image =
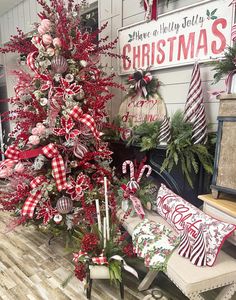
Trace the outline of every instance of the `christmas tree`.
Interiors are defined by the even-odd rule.
[[[5,152],[6,159],[0,165],[0,176],[3,180],[1,185],[0,198],[2,209],[14,212],[16,219],[15,224],[33,223],[43,230],[51,232],[55,235],[66,235],[72,248],[76,253],[74,259],[76,263],[76,276],[82,280],[85,275],[85,267],[83,258],[87,256],[102,258],[106,264],[112,255],[121,253],[123,238],[118,238],[119,228],[115,226],[116,203],[112,185],[114,175],[110,166],[112,152],[108,149],[108,144],[103,140],[102,131],[107,116],[105,109],[106,103],[114,96],[109,92],[108,87],[121,87],[113,81],[114,75],[106,75],[99,66],[100,55],[118,57],[111,52],[117,41],[107,42],[108,37],[98,40],[97,35],[106,27],[91,34],[84,32],[80,25],[79,11],[82,5],[74,5],[73,0],[50,0],[50,6],[43,0],[37,0],[44,10],[39,14],[40,22],[35,25],[35,30],[28,36],[18,29],[18,35],[12,36],[10,41],[1,51],[2,53],[13,52],[18,52],[22,57],[26,57],[26,62],[29,69],[28,73],[20,69],[14,72],[18,79],[15,89],[15,96],[9,99],[12,109],[1,116],[4,121],[11,121],[15,126],[9,135],[11,142]],[[130,254],[130,247],[125,245],[125,251]],[[115,262],[113,268],[121,266]]]

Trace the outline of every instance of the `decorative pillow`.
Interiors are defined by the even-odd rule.
[[[204,235],[206,252],[206,265],[211,266],[213,265],[218,254],[224,242],[233,232],[236,228],[236,226],[225,222],[220,221],[211,217],[200,210],[170,190],[163,184],[162,184],[158,192],[157,197],[157,212],[181,235],[186,225],[189,238],[192,248],[195,241],[199,236],[199,228],[203,231]],[[192,257],[192,262],[196,261]]]

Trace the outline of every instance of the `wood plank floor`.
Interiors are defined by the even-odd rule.
[[[11,219],[9,213],[4,212],[0,212],[0,299],[5,300],[82,300],[86,299],[83,288],[83,284],[74,277],[65,288],[61,287],[62,282],[70,275],[73,270],[73,265],[71,262],[71,257],[64,252],[63,242],[55,238],[49,246],[48,241],[48,237],[32,228],[26,227],[19,227],[12,231],[5,234],[5,229]],[[146,295],[150,294],[151,290],[155,288],[160,288],[167,293],[168,299],[177,300],[187,300],[187,298],[168,280],[164,274],[160,274],[151,289],[142,293],[137,291],[137,287],[140,282],[135,278],[125,273],[125,300],[139,300],[144,299]],[[115,300],[119,299],[119,291],[117,287],[110,285],[109,281],[95,281],[92,290],[92,300]],[[215,296],[214,292],[206,295],[206,300],[213,300]]]

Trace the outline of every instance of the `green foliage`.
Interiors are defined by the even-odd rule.
[[[152,149],[156,147],[157,145],[158,138],[160,126],[160,122],[156,120],[156,122],[149,123],[145,122],[142,124],[133,128],[133,134],[131,138],[128,141],[127,145],[133,145],[133,144],[137,145],[141,147],[141,151],[144,151]]]
[[[121,272],[121,262],[116,260],[110,260],[109,263],[109,273],[111,282],[112,282],[116,284],[117,284],[117,283],[122,281]]]
[[[192,125],[184,121],[183,113],[179,111],[175,113],[172,119],[171,126],[171,131],[172,139],[167,148],[166,157],[162,165],[162,172],[165,168],[169,173],[174,166],[180,164],[181,169],[183,174],[186,178],[190,186],[193,187],[191,175],[194,172],[196,175],[199,171],[199,162],[201,163],[206,172],[212,174],[213,172],[213,157],[211,153],[210,154],[206,145],[198,144],[192,144]]]
[[[122,117],[118,116],[114,118],[109,127],[103,128],[103,133],[104,133],[102,137],[105,140],[109,140],[118,141],[120,139],[120,135],[119,130],[121,126],[121,118]]]
[[[235,70],[236,66],[235,68],[236,49],[236,45],[235,45],[232,47],[228,46],[228,47],[224,53],[224,58],[223,60],[219,60],[209,63],[214,66],[213,71],[217,72],[214,75],[214,83],[216,83],[220,80],[231,71]]]

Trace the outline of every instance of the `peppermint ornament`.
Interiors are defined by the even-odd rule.
[[[66,214],[70,212],[73,208],[73,203],[71,199],[67,197],[63,196],[57,200],[56,207],[57,211],[62,214]]]
[[[63,218],[62,215],[58,214],[56,214],[53,219],[56,224],[60,224]]]
[[[192,139],[195,145],[196,144],[200,144],[198,143],[205,144],[207,141],[207,124],[206,117],[205,108],[204,104],[201,104],[200,108],[196,115],[193,125],[192,134],[193,132]]]
[[[83,143],[77,142],[74,147],[73,152],[76,157],[80,159],[83,159],[84,156],[88,151],[87,147],[82,144]]]
[[[165,145],[169,142],[171,138],[170,129],[169,121],[167,117],[165,116],[161,124],[160,129],[159,135],[158,138],[160,144]]]
[[[42,37],[43,43],[46,45],[50,45],[52,43],[52,39],[51,35],[47,34],[44,34]]]
[[[62,57],[64,56],[58,55],[56,56],[52,59],[51,64],[52,71],[58,74],[61,74],[65,72],[68,68],[68,64],[66,58]]]

